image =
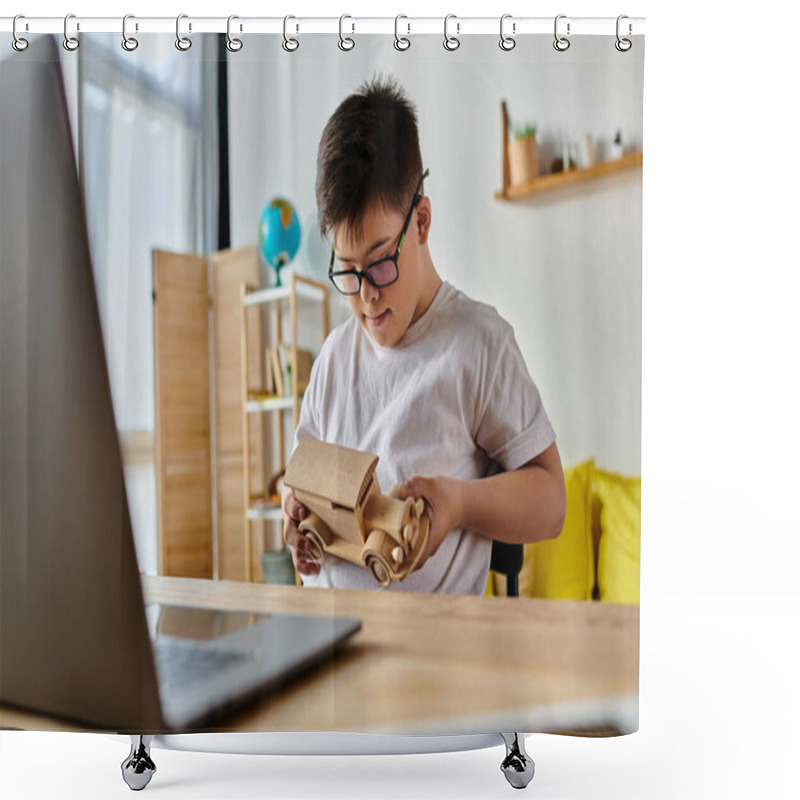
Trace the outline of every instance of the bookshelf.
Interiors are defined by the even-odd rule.
[[[251,483],[252,476],[250,427],[252,418],[257,415],[275,415],[277,419],[277,435],[275,444],[280,472],[286,467],[286,457],[283,414],[292,411],[292,432],[297,428],[303,387],[300,383],[297,365],[302,361],[302,351],[298,348],[299,316],[300,305],[317,306],[321,317],[321,333],[323,342],[329,332],[330,320],[328,287],[321,282],[293,273],[285,286],[250,290],[244,282],[240,286],[241,388],[242,424],[244,531],[245,574],[248,580],[253,580],[253,551],[251,524],[255,522],[282,522],[282,512],[279,504],[271,501],[267,490],[253,493]],[[283,387],[275,380],[268,380],[264,386],[250,386],[249,369],[251,343],[248,328],[248,310],[255,307],[269,307],[273,313],[275,324],[274,342],[276,351],[283,352],[289,375],[281,369]],[[287,304],[289,315],[289,341],[283,341],[284,317]],[[258,447],[256,457],[264,458],[263,449]],[[267,372],[271,366],[267,360]]]

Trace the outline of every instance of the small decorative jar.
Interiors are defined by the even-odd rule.
[[[538,145],[535,134],[535,129],[526,129],[526,134],[517,136],[509,145],[509,168],[511,185],[518,185],[523,184],[539,176],[539,162]]]

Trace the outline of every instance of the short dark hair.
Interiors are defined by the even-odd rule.
[[[333,227],[344,223],[354,236],[361,237],[363,212],[371,205],[379,205],[388,210],[396,210],[404,214],[422,173],[422,162],[419,144],[416,109],[402,89],[392,78],[379,77],[363,84],[340,104],[327,122],[320,141],[317,162],[316,195],[320,232],[325,237]]]

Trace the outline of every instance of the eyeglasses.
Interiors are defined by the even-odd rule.
[[[381,259],[366,266],[363,271],[349,270],[333,271],[335,260],[335,249],[333,245],[328,275],[335,288],[344,295],[354,295],[359,294],[364,277],[373,286],[377,288],[384,288],[396,282],[399,276],[397,263],[399,258],[401,248],[415,208],[421,200],[419,190],[423,181],[429,174],[429,169],[426,169],[416,187],[412,204],[406,216],[395,253],[391,256]]]

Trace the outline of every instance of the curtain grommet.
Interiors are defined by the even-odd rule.
[[[181,19],[189,18],[187,14],[179,14],[176,20],[176,40],[175,45],[178,50],[184,52],[190,49],[192,45],[192,41],[187,37],[180,34],[180,23]],[[191,33],[191,22],[189,25],[189,30]]]
[[[70,19],[76,18],[76,14],[66,14],[64,21],[64,34],[63,47],[68,51],[73,52],[79,47],[80,43],[79,39],[76,37],[68,35],[68,23]],[[77,30],[79,30],[79,23],[77,26]]]
[[[355,42],[353,38],[344,36],[343,31],[343,24],[345,19],[352,19],[351,15],[345,14],[339,18],[339,39],[338,46],[343,51],[350,51],[355,47]],[[355,26],[353,22],[351,32],[354,32]]]
[[[504,23],[506,19],[512,18],[512,14],[503,14],[500,20],[500,38],[499,45],[500,49],[506,52],[513,50],[516,45],[516,40],[511,36],[504,34]],[[512,22],[512,34],[516,34],[516,26],[515,22]]]
[[[133,52],[138,48],[139,44],[138,40],[135,38],[127,35],[127,21],[130,19],[135,19],[134,15],[130,14],[124,15],[122,26],[122,42],[121,44],[122,48],[128,52]],[[136,30],[138,30],[138,24],[136,24]]]
[[[457,19],[456,14],[447,14],[444,20],[444,34],[443,47],[450,52],[457,50],[460,46],[460,42],[458,35],[460,32],[460,22],[456,22],[456,36],[450,36],[448,32],[448,24],[450,19]]]
[[[13,37],[12,46],[15,51],[22,52],[26,50],[29,44],[28,40],[18,35],[17,28],[18,19],[26,19],[24,15],[19,14],[14,17],[12,30],[13,32]]]
[[[570,23],[567,21],[566,30],[566,36],[560,36],[558,30],[558,24],[560,19],[567,19],[566,15],[560,14],[556,16],[554,24],[554,37],[555,37],[553,45],[556,50],[560,52],[566,51],[570,46],[570,40],[565,37],[570,35]]]
[[[284,17],[283,28],[283,39],[282,46],[285,51],[290,52],[296,51],[299,47],[299,40],[295,38],[288,36],[288,24],[289,20],[293,20],[297,18],[291,14]],[[298,30],[299,26],[295,28]]]
[[[617,17],[616,24],[616,35],[615,48],[620,52],[628,52],[632,47],[632,43],[630,39],[622,37],[620,33],[621,23],[622,19],[629,19],[628,15],[621,15]],[[632,31],[632,25],[628,22],[628,35],[631,35]]]
[[[243,48],[243,43],[241,39],[232,36],[231,28],[231,24],[234,19],[239,19],[238,15],[232,15],[228,17],[227,24],[227,30],[226,47],[229,52],[238,52]]]
[[[406,15],[401,14],[401,15],[396,16],[394,33],[395,37],[394,44],[395,49],[399,51],[405,51],[409,49],[411,45],[410,39],[399,36],[399,19],[407,19]],[[408,33],[410,33],[410,24],[407,23]]]

